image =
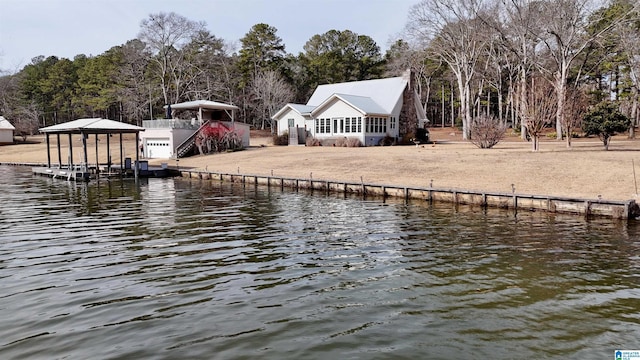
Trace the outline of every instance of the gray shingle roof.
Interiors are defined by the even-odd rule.
[[[308,106],[318,106],[334,94],[339,94],[352,95],[370,98],[374,102],[384,109],[384,113],[390,114],[399,99],[402,95],[408,81],[399,76],[391,78],[348,82],[333,84],[319,85],[314,92],[307,103]]]

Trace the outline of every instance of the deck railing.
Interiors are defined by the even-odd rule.
[[[143,127],[151,129],[152,128],[161,128],[184,129],[192,129],[194,130],[199,128],[200,124],[197,120],[173,119],[157,119],[155,120],[143,120]]]

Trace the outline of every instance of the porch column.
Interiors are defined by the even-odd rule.
[[[82,134],[83,146],[83,157],[85,170],[83,171],[87,171],[86,168],[88,164],[88,160],[87,143],[88,134],[87,134],[83,132]]]
[[[98,140],[98,135],[96,132],[95,137],[95,150],[96,168],[96,174],[100,173],[99,172],[99,165],[98,148],[98,144],[99,138]]]
[[[138,170],[139,164],[139,154],[140,152],[137,147],[140,141],[139,136],[139,132],[136,132],[135,135],[136,139],[135,143],[136,145],[136,149],[135,151],[136,155],[136,159],[134,169],[134,173],[135,179],[138,179],[139,169]]]
[[[58,162],[58,168],[61,168],[62,166],[61,154],[60,139],[60,133],[56,134],[57,138],[57,144]]]
[[[107,139],[106,143],[107,145],[107,168],[109,174],[111,171],[111,162],[110,143],[110,138],[112,134],[111,133],[107,133],[106,135]]]
[[[73,165],[73,157],[72,138],[72,134],[70,133],[68,134],[69,146],[68,167],[70,171],[72,169]]]
[[[51,168],[51,164],[50,147],[50,140],[49,133],[46,133],[47,154],[47,167],[50,168]]]

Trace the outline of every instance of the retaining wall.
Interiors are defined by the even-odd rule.
[[[297,190],[302,189],[327,193],[336,193],[353,194],[365,196],[400,197],[406,200],[413,199],[421,199],[427,201],[446,202],[508,209],[577,214],[589,217],[594,216],[609,217],[615,219],[634,219],[640,215],[640,208],[634,200],[619,201],[536,195],[512,193],[496,193],[444,188],[424,187],[405,187],[401,186],[364,183],[351,183],[309,178],[305,179],[258,175],[236,174],[205,171],[178,170],[182,177],[209,180],[236,182],[244,184],[261,185],[269,187],[290,188]]]

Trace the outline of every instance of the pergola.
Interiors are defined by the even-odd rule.
[[[135,134],[136,140],[136,157],[135,176],[138,176],[139,151],[137,149],[139,141],[139,132],[144,130],[144,128],[133,125],[102,118],[85,118],[42,128],[39,130],[46,135],[47,151],[47,166],[51,169],[50,135],[55,134],[57,138],[58,164],[61,169],[62,165],[60,144],[60,135],[68,134],[69,144],[69,170],[74,169],[73,148],[72,135],[77,134],[81,135],[83,147],[83,158],[82,163],[84,174],[88,173],[88,166],[89,162],[87,148],[87,138],[93,134],[96,140],[96,174],[99,168],[98,153],[98,135],[107,134],[106,140],[108,165],[109,172],[111,166],[110,139],[113,134],[119,134],[120,148],[120,165],[124,164],[124,158],[122,134]]]

